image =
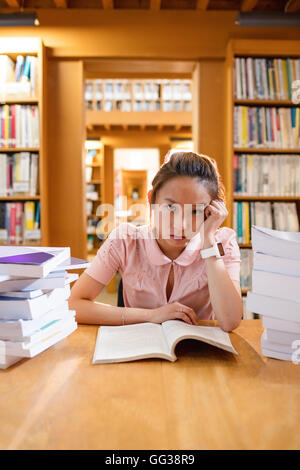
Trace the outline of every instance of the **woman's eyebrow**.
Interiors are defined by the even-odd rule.
[[[191,205],[204,205],[203,209],[204,208],[206,208],[209,204],[210,203],[204,204],[206,203],[195,203]],[[164,198],[164,200],[171,201],[169,202],[180,204],[178,203],[174,200],[170,198]]]
[[[164,198],[164,200],[167,200],[171,202],[176,203],[176,201],[170,198]]]

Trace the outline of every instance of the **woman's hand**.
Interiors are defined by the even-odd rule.
[[[220,226],[226,218],[228,214],[226,207],[223,201],[213,200],[210,205],[207,206],[204,210],[206,219],[204,222],[204,241],[207,240],[211,241],[214,240],[214,235],[216,231]]]
[[[167,320],[175,319],[179,319],[184,321],[190,324],[198,325],[198,320],[196,315],[193,309],[178,302],[167,304],[155,309],[151,309],[151,322],[156,323],[161,323]]]

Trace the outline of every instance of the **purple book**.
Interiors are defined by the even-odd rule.
[[[5,257],[0,257],[0,264],[23,264],[40,265],[52,258],[55,256],[51,254],[46,252],[33,252],[31,253],[27,253],[16,255],[9,256]]]

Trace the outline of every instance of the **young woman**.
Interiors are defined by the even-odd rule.
[[[77,322],[107,325],[119,325],[147,322],[159,323],[171,319],[180,319],[191,324],[198,324],[198,319],[216,319],[223,330],[230,331],[239,326],[243,310],[240,286],[240,253],[234,229],[220,226],[228,214],[225,206],[224,187],[221,181],[216,162],[208,156],[191,152],[177,152],[166,156],[165,161],[152,181],[152,188],[148,193],[148,201],[151,207],[151,222],[140,227],[130,223],[123,223],[113,229],[98,251],[90,266],[80,277],[72,288],[69,303],[70,308],[77,311]],[[119,269],[122,276],[123,284],[123,294],[125,307],[117,307],[93,301]],[[160,209],[155,214],[153,208]]]

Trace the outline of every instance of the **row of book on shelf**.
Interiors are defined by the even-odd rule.
[[[300,148],[300,108],[295,106],[289,107],[275,107],[253,106],[234,106],[234,147],[241,148],[250,148],[254,147],[261,148],[273,148],[277,149],[286,148],[296,149]]]
[[[108,99],[119,100],[129,100],[133,99],[140,100],[156,100],[160,98],[164,100],[191,100],[191,80],[187,79],[171,79],[173,80],[163,79],[150,80],[148,79],[139,80],[117,79],[97,79],[93,80],[86,80],[85,85],[85,101]]]
[[[300,85],[300,58],[278,58],[240,57],[235,57],[234,63],[235,91],[235,99],[247,99],[292,100],[295,87]]]
[[[276,230],[295,232],[300,231],[296,202],[280,202],[268,201],[264,202],[258,201],[254,201],[250,202],[246,201],[234,201],[233,206],[233,228],[237,234],[237,241],[241,244],[247,244],[251,242],[251,225],[259,225]]]
[[[17,202],[0,202],[0,244],[21,244],[33,240],[37,241],[41,239],[40,222],[40,201],[29,201],[21,202],[15,201]]]
[[[235,153],[233,162],[234,170],[234,194],[238,195],[265,196],[300,196],[300,155],[285,154],[270,154],[266,155],[254,154],[239,154]]]
[[[37,105],[5,104],[0,106],[0,147],[5,148],[35,148],[39,147],[39,114]]]
[[[70,273],[70,270],[86,268],[90,264],[84,260],[71,257],[70,247],[0,247],[0,368],[5,369],[20,361],[34,357],[70,335],[77,327],[75,312],[69,308],[68,301],[70,294],[70,285],[78,278],[78,274]]]
[[[18,94],[26,96],[27,95],[35,96],[38,85],[38,57],[30,55],[25,56],[20,54],[16,56],[16,60],[5,54],[0,54],[0,97],[8,95],[13,95]]]
[[[138,100],[130,101],[132,100],[111,100],[107,99],[104,101],[100,100],[96,101],[95,106],[92,101],[86,101],[86,109],[90,110],[107,111],[105,112],[116,111],[122,111],[126,112],[137,111],[191,111],[191,103],[188,101],[184,101],[175,100],[177,101],[166,100],[162,102],[158,100],[153,101],[147,100],[146,101]]]
[[[20,153],[8,154],[0,154],[0,197],[14,196],[20,194],[26,194],[30,196],[36,196],[38,192],[38,167],[39,158],[38,154],[27,152],[18,152]]]
[[[300,291],[299,287],[300,277],[300,233],[294,232],[272,230],[263,226],[253,226],[251,235],[253,252],[252,287],[247,293],[246,306],[248,311],[260,315],[264,329],[261,339],[261,346],[262,354],[267,357],[291,361],[299,365],[300,317]]]

